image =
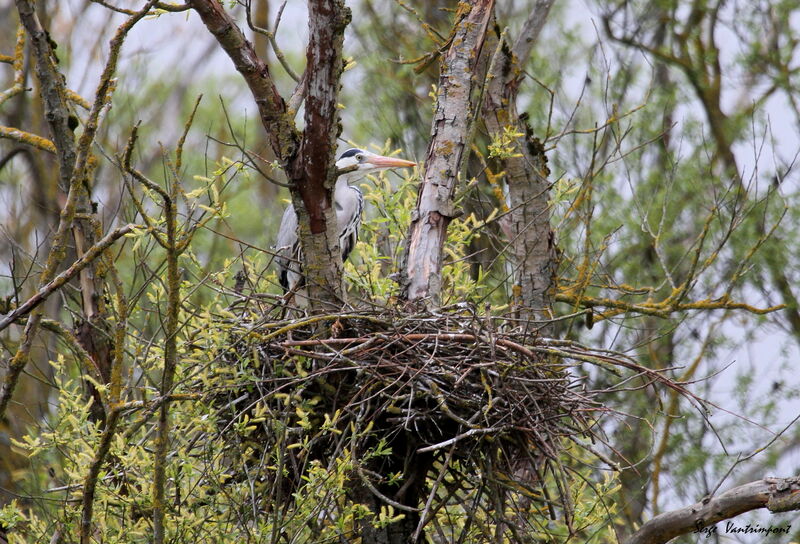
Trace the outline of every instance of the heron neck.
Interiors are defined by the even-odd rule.
[[[335,191],[339,192],[338,191],[346,189],[348,186],[356,182],[363,177],[363,174],[356,172],[349,172],[338,177],[335,187]]]

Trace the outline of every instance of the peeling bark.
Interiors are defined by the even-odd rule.
[[[515,137],[513,155],[498,157],[508,188],[509,212],[506,232],[509,238],[509,259],[512,264],[514,283],[512,290],[518,317],[525,321],[525,329],[531,326],[531,320],[547,320],[552,318],[552,292],[555,284],[556,260],[553,234],[550,223],[548,168],[543,145],[533,135],[533,131],[524,117],[518,114],[516,106],[522,67],[535,44],[546,20],[554,0],[539,0],[525,22],[513,47],[497,32],[501,41],[491,62],[484,97],[482,116],[489,136],[493,138],[509,129],[520,136]],[[543,457],[531,456],[520,460],[514,475],[519,481],[535,483],[542,472]],[[536,325],[536,331],[547,336],[554,335],[553,325],[548,323]],[[527,510],[532,499],[523,498]]]
[[[341,0],[309,0],[309,43],[307,47],[307,90],[305,106],[305,131],[301,135],[295,126],[292,113],[276,88],[267,64],[256,55],[254,48],[217,0],[189,0],[191,7],[197,11],[206,26],[228,55],[248,85],[255,100],[273,151],[289,177],[292,200],[298,217],[300,243],[304,254],[304,273],[312,310],[329,310],[339,308],[343,299],[342,268],[333,198],[336,175],[335,158],[336,138],[340,131],[337,103],[340,84],[339,79],[343,69],[342,51],[344,30],[350,21],[350,11]]]
[[[476,0],[470,4],[460,3],[457,25],[451,44],[443,60],[429,146],[426,154],[425,169],[409,231],[408,242],[401,270],[401,298],[410,301],[426,301],[434,305],[439,304],[443,250],[447,227],[452,219],[458,215],[454,207],[453,198],[459,175],[469,146],[471,122],[476,107],[475,90],[480,83],[476,77],[478,63],[494,5],[494,0]]]
[[[344,30],[350,21],[350,11],[341,0],[311,0],[309,4],[309,40],[307,51],[305,114],[305,128],[302,139],[299,163],[291,169],[292,193],[294,207],[298,214],[299,234],[305,257],[304,270],[309,299],[321,308],[334,309],[341,306],[344,290],[342,282],[343,270],[333,195],[337,176],[335,164],[336,139],[341,131],[337,106],[340,77],[344,67],[342,55]]]

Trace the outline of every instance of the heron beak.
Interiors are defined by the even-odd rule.
[[[405,160],[397,158],[376,155],[367,157],[366,162],[380,168],[388,168],[411,167],[416,166],[415,162]]]

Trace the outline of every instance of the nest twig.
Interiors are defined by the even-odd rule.
[[[441,468],[436,482],[442,482],[445,468],[451,479],[481,477],[502,487],[515,480],[514,491],[561,506],[568,523],[571,511],[568,485],[560,468],[562,448],[576,443],[604,463],[614,465],[595,430],[597,420],[612,411],[598,397],[618,390],[661,384],[696,400],[679,384],[621,354],[603,350],[593,350],[572,342],[522,335],[518,329],[504,330],[504,321],[479,315],[463,306],[454,311],[413,315],[361,313],[310,318],[243,329],[228,357],[229,363],[258,370],[244,395],[228,391],[226,399],[237,398],[230,412],[231,421],[259,404],[268,405],[271,417],[283,423],[297,442],[300,434],[307,437],[304,457],[286,460],[300,473],[311,459],[327,459],[348,447],[357,455],[365,455],[379,443],[388,444],[393,452],[378,465],[360,467],[357,476],[382,503],[410,511],[420,511],[420,524],[431,517],[433,491],[411,493],[411,484],[392,488],[382,484],[388,473],[401,472],[407,481],[425,482],[427,473],[438,463]],[[615,375],[618,385],[592,391],[587,385],[585,364]],[[274,428],[266,425],[263,434],[248,441],[266,448],[276,443]],[[334,321],[335,337],[316,337],[313,325],[321,320]],[[295,408],[304,402],[314,407],[311,419],[302,421]],[[561,474],[550,487],[558,496],[552,499],[545,483],[548,466],[551,474]],[[451,486],[448,496],[458,495],[458,486]],[[630,371],[639,378],[634,387]],[[301,474],[296,475],[293,486],[299,485]]]

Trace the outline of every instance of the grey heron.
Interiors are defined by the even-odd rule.
[[[414,162],[396,158],[378,155],[358,148],[351,148],[342,153],[336,163],[337,170],[345,170],[337,179],[334,191],[334,200],[342,261],[346,260],[356,243],[361,222],[364,199],[360,189],[352,185],[369,173],[394,168],[415,166]],[[280,284],[286,293],[295,292],[304,286],[302,267],[303,257],[299,242],[297,230],[298,225],[296,213],[291,203],[284,212],[275,243],[276,253],[275,260]]]

